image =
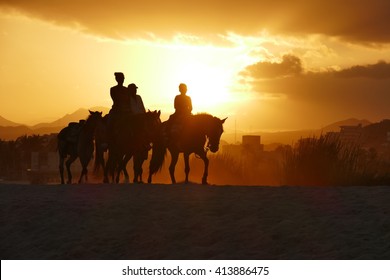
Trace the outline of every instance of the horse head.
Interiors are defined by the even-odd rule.
[[[161,126],[161,121],[160,117],[161,113],[160,109],[158,112],[157,110],[153,111],[147,110],[149,111],[145,113],[145,121],[146,119],[145,127],[147,131],[148,135],[151,139],[155,138],[158,134]]]
[[[103,117],[102,116],[102,112],[100,111],[93,111],[89,110],[90,115],[88,116],[87,121],[88,122],[92,124],[97,125],[98,123],[98,122],[102,121]]]
[[[207,135],[208,137],[208,143],[207,147],[209,148],[211,152],[216,153],[219,149],[219,144],[221,136],[223,132],[223,125],[227,118],[223,119],[222,120],[214,116],[211,122],[209,131]]]

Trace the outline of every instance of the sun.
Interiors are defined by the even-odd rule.
[[[222,105],[227,102],[230,96],[229,89],[228,91],[230,80],[230,74],[222,68],[214,67],[206,64],[196,63],[187,64],[184,69],[181,69],[180,78],[180,82],[185,83],[188,89],[187,94],[191,97],[193,105],[193,112],[206,112]]]

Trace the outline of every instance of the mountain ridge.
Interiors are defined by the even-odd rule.
[[[72,113],[67,114],[52,122],[41,123],[31,126],[16,123],[8,120],[2,117],[0,119],[0,140],[15,140],[18,136],[37,134],[41,135],[46,134],[57,133],[71,122],[76,122],[82,119],[86,119],[89,113],[88,110],[95,111],[101,111],[105,114],[109,113],[109,108],[100,106],[96,106],[88,109],[80,108]],[[235,133],[236,132],[225,133],[222,135],[222,139],[230,143],[234,143],[236,141],[241,142],[242,135],[260,135],[262,144],[278,143],[285,144],[291,144],[301,138],[314,136],[326,133],[332,131],[340,131],[340,126],[347,125],[355,125],[362,124],[363,127],[372,123],[365,119],[350,118],[344,120],[338,121],[330,124],[319,129],[308,129],[271,132],[258,131],[250,133],[241,132]],[[4,124],[13,124],[11,125],[1,125]],[[1,122],[3,118],[5,122]]]
[[[14,140],[19,137],[25,135],[39,134],[40,135],[46,134],[57,133],[63,128],[67,126],[71,122],[76,122],[82,119],[86,119],[89,114],[88,110],[95,111],[101,111],[105,114],[109,113],[109,108],[100,106],[96,106],[88,109],[80,108],[73,112],[74,113],[67,114],[56,120],[52,122],[39,123],[35,125],[31,126],[16,123],[4,118],[5,117],[0,117],[0,140]]]
[[[0,126],[9,126],[13,127],[16,126],[20,126],[24,124],[17,123],[9,120],[1,116],[0,117]]]

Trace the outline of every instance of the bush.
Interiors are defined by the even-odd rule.
[[[387,168],[384,169],[384,165],[369,151],[362,149],[359,145],[342,141],[337,137],[326,135],[321,136],[301,139],[293,149],[285,153],[285,158],[283,168],[283,183],[289,185],[319,186],[332,185],[371,185],[380,183],[380,181],[387,181],[386,176]]]

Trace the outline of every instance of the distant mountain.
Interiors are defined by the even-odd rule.
[[[301,138],[316,136],[331,131],[340,132],[340,126],[347,125],[355,125],[362,124],[363,127],[369,127],[371,123],[367,119],[360,120],[351,118],[349,119],[333,123],[322,128],[323,129],[302,130],[275,132],[260,132],[248,133],[237,131],[237,133],[225,132],[222,136],[222,140],[232,143],[236,141],[241,142],[243,135],[260,135],[262,144],[280,143],[283,144],[291,144],[297,141]],[[5,140],[13,140],[20,136],[25,135],[39,134],[40,135],[53,133],[57,133],[71,122],[77,122],[81,119],[86,119],[89,114],[88,109],[82,108],[70,114],[68,114],[55,121],[48,123],[41,123],[30,127],[11,122],[0,117],[0,139]],[[105,107],[94,107],[89,109],[92,111],[101,111],[105,114],[109,113],[109,108]],[[382,131],[382,126],[386,126],[385,130],[387,127],[388,121],[383,121],[379,130]],[[371,126],[372,135],[376,134],[376,126]],[[385,137],[381,131],[381,138]],[[160,118],[164,121],[164,115]]]
[[[385,148],[388,152],[388,147],[382,144],[387,143],[388,143],[388,133],[390,133],[390,121],[388,118],[377,123],[374,123],[363,128],[363,139],[365,146],[369,147],[373,147],[378,150]]]
[[[41,135],[54,133],[58,133],[61,129],[65,127],[71,122],[77,122],[81,119],[86,119],[90,115],[88,109],[81,108],[70,114],[67,114],[59,119],[55,121],[47,123],[42,123],[32,126],[21,125],[7,120],[3,118],[0,118],[0,140],[14,140],[19,137],[23,135],[28,135],[37,134]],[[102,111],[103,115],[109,113],[109,108],[103,107],[93,107],[89,109],[89,110],[94,111]]]
[[[4,126],[4,127],[8,126],[13,127],[17,126],[21,126],[23,124],[19,124],[6,119],[1,116],[0,117],[0,126]]]
[[[321,129],[303,130],[298,130],[275,132],[264,132],[260,131],[252,133],[248,133],[238,132],[236,134],[232,133],[224,133],[221,138],[230,143],[234,143],[234,139],[235,140],[241,143],[243,135],[261,135],[261,144],[271,144],[273,143],[290,144],[297,142],[299,139],[308,137],[319,136],[320,134],[324,134],[331,131],[338,132],[340,131],[340,126],[350,125],[351,126],[362,124],[363,127],[370,126],[371,122],[365,119],[361,120],[353,118],[333,123],[326,126]]]
[[[89,110],[94,111],[102,111],[103,115],[108,113],[109,112],[109,108],[103,107],[94,107],[89,109],[81,108],[70,114],[67,114],[59,119],[55,121],[48,123],[41,123],[30,127],[34,130],[45,128],[57,128],[62,127],[62,128],[66,126],[71,122],[77,122],[82,119],[86,119],[87,118],[89,114]]]
[[[321,131],[324,133],[333,131],[335,132],[339,132],[341,126],[356,126],[360,124],[364,127],[370,125],[371,123],[371,122],[365,119],[360,120],[355,118],[352,118],[333,123],[322,128]]]

